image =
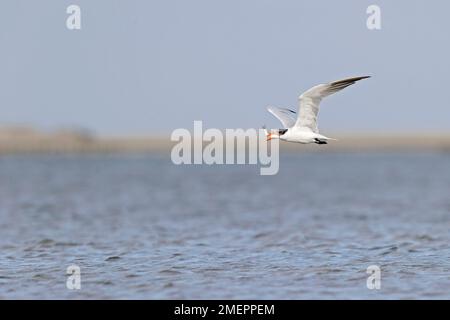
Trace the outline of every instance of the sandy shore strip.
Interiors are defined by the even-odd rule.
[[[0,128],[0,154],[41,153],[122,153],[169,152],[176,143],[170,140],[170,135],[130,137],[100,137],[81,131],[60,130],[51,132],[44,132],[26,127],[15,127],[11,128]],[[367,134],[335,133],[329,136],[338,138],[338,141],[333,141],[329,144],[324,146],[312,145],[304,145],[282,142],[280,143],[282,151],[295,152],[363,151],[391,151],[395,152],[408,151],[427,151],[450,152],[450,133],[442,134],[406,134]]]

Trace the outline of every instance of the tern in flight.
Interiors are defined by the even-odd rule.
[[[285,141],[306,144],[314,143],[319,144],[327,144],[327,140],[337,140],[319,134],[317,122],[317,118],[319,110],[319,106],[322,99],[351,85],[360,80],[368,78],[370,76],[361,76],[335,81],[330,83],[318,85],[311,88],[299,96],[299,109],[297,117],[296,112],[286,108],[268,107],[268,111],[274,115],[282,124],[284,128],[267,131],[263,126],[267,136],[267,140],[276,139],[280,139]]]

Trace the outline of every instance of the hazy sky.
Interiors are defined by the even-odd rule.
[[[304,90],[316,84],[348,76],[369,75],[373,76],[323,101],[319,125],[323,132],[364,130],[369,132],[414,131],[450,131],[450,106],[448,98],[450,80],[449,1],[405,1],[356,0],[338,1],[228,0],[224,1],[196,0],[163,1],[61,0],[2,0],[0,6],[0,124],[28,123],[44,128],[63,126],[85,126],[101,134],[127,134],[168,133],[179,127],[192,128],[193,120],[203,120],[205,127],[230,128],[260,127],[263,123],[276,127],[280,125],[264,108],[269,105],[297,108],[297,97]],[[366,26],[366,9],[372,3],[381,7],[382,30],[369,31]],[[66,7],[74,3],[81,7],[81,30],[70,31],[66,27]]]

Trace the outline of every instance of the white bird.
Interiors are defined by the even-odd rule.
[[[327,144],[327,140],[337,140],[319,134],[317,122],[317,118],[319,110],[319,106],[322,99],[351,85],[360,80],[368,78],[370,76],[362,76],[335,81],[330,83],[317,85],[311,88],[299,96],[299,109],[297,118],[296,112],[286,108],[268,107],[268,111],[274,115],[282,124],[284,128],[282,129],[271,130],[270,133],[263,127],[267,136],[267,140],[278,139],[305,144],[315,143],[318,144]]]

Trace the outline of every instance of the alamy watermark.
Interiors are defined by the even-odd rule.
[[[198,165],[202,164],[211,165],[235,164],[246,165],[260,165],[260,175],[274,175],[278,173],[279,167],[279,143],[278,139],[267,141],[266,136],[266,131],[263,129],[225,129],[224,131],[212,128],[206,129],[203,133],[203,125],[202,121],[194,121],[193,133],[186,129],[182,128],[174,130],[171,136],[171,141],[178,142],[172,149],[171,154],[171,159],[173,163],[177,165],[186,164],[194,164]]]
[[[377,265],[372,265],[368,267],[367,266],[366,273],[370,275],[369,276],[366,281],[366,285],[369,290],[374,290],[374,289],[378,290],[381,289],[381,270],[379,266]]]
[[[75,265],[69,265],[71,266],[67,267],[66,274],[70,276],[68,276],[66,281],[66,285],[67,289],[72,290],[80,290],[81,288],[81,269],[79,266]]]
[[[381,30],[381,9],[378,5],[374,5],[374,4],[367,7],[366,12],[369,15],[366,21],[366,25],[369,30]]]
[[[369,30],[381,30],[381,7],[375,4],[367,6],[366,13],[368,16],[366,21],[366,25]],[[66,27],[70,30],[81,30],[81,9],[79,5],[71,4],[66,9],[66,13],[70,15],[66,18]]]
[[[69,15],[66,20],[66,27],[70,30],[80,30],[81,28],[81,8],[77,5],[71,5],[67,7],[66,12]]]

